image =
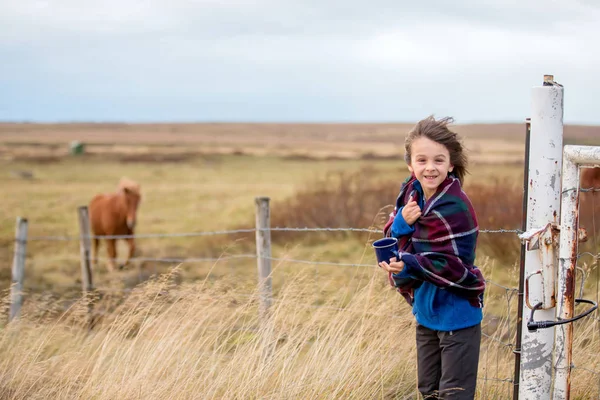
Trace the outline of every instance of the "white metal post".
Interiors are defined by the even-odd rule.
[[[529,164],[528,168],[529,180],[527,207],[527,231],[541,229],[550,224],[558,225],[559,221],[563,135],[563,87],[554,83],[552,76],[546,75],[544,79],[544,85],[532,88],[532,108]],[[523,305],[523,314],[521,336],[521,360],[519,386],[519,398],[528,400],[533,399],[547,400],[551,395],[552,369],[552,354],[554,338],[554,328],[541,329],[531,332],[527,329],[527,319],[531,312],[529,305],[542,304],[542,309],[536,312],[536,320],[554,320],[554,298],[556,254],[553,244],[552,233],[547,231],[538,240],[539,246],[534,250],[530,248],[525,255],[525,276],[530,278]]]
[[[558,289],[558,300],[556,312],[556,318],[569,319],[574,317],[575,269],[577,260],[578,246],[579,199],[579,166],[583,164],[600,164],[600,147],[586,146],[568,146],[564,147],[563,166],[561,217],[561,228],[559,254]],[[556,326],[555,357],[555,382],[553,399],[557,400],[570,399],[570,374],[572,358],[573,322]]]

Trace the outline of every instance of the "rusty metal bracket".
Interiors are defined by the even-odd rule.
[[[541,303],[536,304],[536,306],[532,306],[529,300],[529,280],[532,276],[537,275],[537,274],[542,275],[542,270],[538,270],[528,275],[525,280],[525,301],[528,307],[528,308],[533,310],[535,307],[539,306],[540,309],[543,304],[543,303],[539,302]],[[541,281],[542,287],[542,292],[543,294],[545,290],[543,276]]]
[[[550,309],[555,307],[556,303],[555,290],[556,252],[558,245],[559,229],[555,223],[548,223],[540,228],[533,228],[519,235],[521,241],[525,244],[527,251],[532,251],[536,250],[540,259],[541,269],[529,274],[525,280],[525,301],[528,308],[533,310],[534,306],[531,304],[530,295],[533,293],[536,300],[535,304],[542,303],[538,308],[545,309]],[[540,290],[530,290],[530,281],[531,277],[540,274],[541,282],[541,286]]]
[[[519,237],[526,247],[526,251],[537,251],[540,258],[542,268],[529,274],[525,279],[525,303],[529,309],[535,308],[530,299],[532,293],[534,298],[539,297],[535,302],[536,307],[539,301],[542,304],[536,309],[549,309],[554,308],[556,304],[555,288],[555,273],[557,266],[557,259],[556,254],[559,244],[560,226],[554,223],[548,223],[544,226],[539,228],[533,228],[519,235]],[[532,291],[530,288],[530,279],[535,275],[540,275],[541,283],[541,287],[539,291],[536,286]],[[583,241],[587,240],[587,231],[581,227],[578,232],[578,240]]]
[[[524,244],[525,244],[528,251],[536,250],[540,248],[540,244],[548,246],[549,244],[554,246],[558,245],[558,235],[560,228],[557,224],[553,223],[548,223],[543,227],[537,228],[533,228],[527,231],[520,234],[519,237]]]
[[[533,228],[519,235],[521,242],[525,244],[528,251],[539,249],[540,241],[544,237],[546,245],[550,244],[547,235],[547,231],[551,229],[552,235],[552,244],[557,246],[560,232],[560,225],[553,223],[547,223],[544,227],[538,228]],[[588,241],[588,235],[587,230],[583,227],[578,228],[578,241],[581,243]]]

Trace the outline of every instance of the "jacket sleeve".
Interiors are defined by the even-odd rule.
[[[404,207],[401,207],[398,211],[394,218],[393,222],[390,229],[390,235],[393,237],[398,238],[405,235],[412,234],[415,230],[413,226],[407,224],[405,220],[402,215],[402,211]]]
[[[414,226],[408,225],[402,215],[402,209],[405,207],[400,207],[398,211],[389,225],[387,236],[398,238],[408,235],[412,235],[415,230]],[[405,267],[400,273],[396,274],[389,272],[388,277],[390,285],[397,288],[410,284],[419,286],[421,284],[414,281],[418,280],[415,276],[411,275]],[[401,292],[406,299],[408,303],[412,305],[413,292],[411,291],[406,293]]]

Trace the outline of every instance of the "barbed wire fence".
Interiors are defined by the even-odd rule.
[[[357,228],[309,227],[268,227],[268,219],[263,218],[256,228],[193,232],[95,236],[91,235],[89,230],[78,235],[49,235],[27,236],[27,220],[18,217],[14,243],[13,276],[13,288],[18,287],[11,299],[10,320],[20,315],[18,309],[12,310],[12,303],[19,305],[23,303],[26,254],[26,244],[36,242],[63,242],[82,243],[93,238],[110,239],[186,238],[246,234],[257,234],[257,241],[260,236],[269,237],[268,250],[262,252],[257,244],[257,253],[228,254],[217,257],[131,257],[130,262],[148,262],[169,264],[216,263],[227,261],[256,260],[259,265],[258,291],[254,293],[237,293],[241,297],[257,301],[263,310],[272,304],[286,301],[273,297],[272,287],[264,287],[265,282],[270,281],[272,274],[271,268],[260,270],[260,261],[268,265],[272,261],[283,263],[352,268],[378,268],[375,261],[371,263],[354,263],[317,260],[319,261],[271,255],[270,234],[274,232],[333,233],[361,233],[381,235],[382,231],[378,229]],[[511,365],[516,348],[517,320],[515,299],[522,294],[513,282],[498,281],[488,278],[484,311],[485,318],[482,327],[482,349],[480,359],[481,372],[478,379],[482,382],[481,391],[482,398],[495,395],[510,397],[515,385],[514,376],[514,369]],[[578,269],[580,273],[580,296],[586,290],[595,290],[598,301],[600,280],[598,264],[600,256],[597,245],[595,219],[595,213],[592,219],[593,241],[593,251],[586,251],[578,253],[578,259],[591,258],[591,262]],[[597,383],[597,392],[595,397],[600,399],[600,366],[582,366],[573,364],[571,369],[593,376]],[[514,235],[515,242],[519,240],[518,235],[524,232],[519,229],[480,229],[481,234]],[[101,291],[129,293],[131,288],[94,287],[91,282],[83,282],[81,291],[85,293],[86,287]],[[299,306],[311,309],[328,309],[335,312],[357,312],[343,307],[333,307],[324,305],[303,304]],[[91,257],[89,252],[82,251],[82,255],[63,258],[72,262],[90,263]],[[54,288],[77,290],[77,282],[71,284],[53,285]],[[580,191],[593,193],[593,211],[595,207],[595,194],[600,188],[587,188]],[[112,259],[105,257],[97,257],[97,262],[107,262]],[[596,282],[587,283],[593,269]],[[47,287],[29,286],[33,290],[37,289],[47,291]],[[371,314],[375,317],[395,318],[389,315]],[[111,260],[120,263],[126,261],[123,257]],[[597,326],[600,319],[596,311],[594,319]],[[258,327],[245,327],[243,328],[257,331]],[[24,230],[19,227],[25,224]]]

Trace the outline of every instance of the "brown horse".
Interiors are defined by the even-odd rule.
[[[591,188],[595,188],[600,189],[600,168],[582,168],[580,179],[580,187],[586,189]]]
[[[102,194],[96,195],[91,201],[89,207],[89,212],[92,232],[94,236],[133,235],[136,222],[136,212],[141,199],[140,185],[129,179],[123,178],[120,180],[117,193]],[[117,257],[116,244],[116,239],[112,238],[106,238],[107,250],[109,258],[108,265],[109,272],[115,269],[115,261]],[[135,243],[133,238],[127,238],[126,240],[129,246],[129,254],[125,264],[120,266],[121,269],[135,253]],[[100,238],[94,238],[93,261],[94,265],[97,265],[99,242]]]

